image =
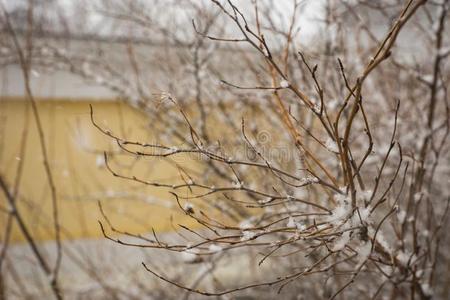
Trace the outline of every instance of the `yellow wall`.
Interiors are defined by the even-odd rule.
[[[170,216],[175,215],[178,223],[188,224],[191,220],[181,214],[176,205],[172,208],[163,206],[176,204],[167,189],[149,187],[113,177],[106,169],[96,163],[102,159],[101,151],[115,149],[114,143],[96,130],[90,121],[89,110],[89,101],[40,100],[38,105],[45,132],[51,167],[56,183],[61,223],[64,229],[64,238],[99,237],[101,233],[97,221],[102,219],[98,207],[97,200],[101,201],[107,213],[117,228],[134,232],[149,232],[153,226],[158,231],[172,230]],[[35,122],[30,108],[28,114],[29,121],[24,160],[24,169],[20,186],[19,209],[32,233],[39,240],[53,239],[50,192],[42,162],[42,157]],[[21,138],[26,121],[26,101],[14,100],[0,100],[0,172],[12,186],[18,164]],[[152,141],[152,133],[148,119],[140,112],[122,103],[112,101],[92,102],[95,112],[96,118],[101,124],[124,137],[134,140]],[[131,174],[154,180],[159,179],[166,180],[177,176],[178,172],[173,165],[156,159],[146,160],[122,156],[111,165],[127,174]],[[3,192],[0,196],[0,236],[3,241],[7,205]],[[24,239],[14,223],[12,239],[15,243]],[[180,161],[187,167],[193,167],[193,163]],[[155,199],[160,204],[151,204]]]

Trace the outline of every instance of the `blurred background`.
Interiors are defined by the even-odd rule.
[[[61,263],[58,272],[59,288],[67,299],[162,299],[199,298],[169,286],[144,270],[140,262],[145,261],[167,276],[177,279],[190,273],[193,285],[220,288],[266,279],[267,272],[278,272],[282,265],[265,264],[259,267],[256,259],[258,250],[250,249],[250,255],[234,250],[215,264],[211,261],[198,266],[189,255],[120,245],[111,241],[124,235],[140,245],[142,236],[157,240],[190,242],[192,234],[183,228],[197,229],[203,226],[179,206],[207,212],[213,219],[238,225],[261,213],[207,197],[177,203],[170,191],[186,197],[199,193],[201,186],[179,190],[177,185],[197,183],[199,179],[213,191],[224,182],[236,184],[229,173],[242,171],[218,166],[195,153],[184,153],[168,157],[133,155],[124,150],[121,141],[170,146],[172,152],[192,144],[196,136],[211,148],[231,158],[251,158],[241,136],[243,118],[249,121],[246,129],[261,149],[270,148],[271,159],[287,171],[298,172],[304,161],[285,145],[290,136],[283,128],[283,119],[271,112],[276,110],[266,90],[233,88],[273,85],[260,53],[246,43],[217,41],[207,36],[240,37],[241,31],[210,0],[151,0],[147,1],[113,0],[2,0],[0,23],[0,172],[4,192],[0,194],[1,299],[49,299],[53,294],[56,273],[50,270]],[[343,61],[350,80],[354,80],[396,19],[405,1],[303,1],[234,1],[253,28],[258,24],[275,58],[286,65],[286,74],[311,96],[315,91],[312,79],[296,54],[299,50],[321,70],[330,110],[343,103],[337,56]],[[405,153],[413,158],[420,148],[419,142],[430,132],[427,128],[414,130],[414,119],[426,124],[423,111],[429,104],[416,99],[427,97],[432,80],[433,55],[437,51],[444,61],[448,55],[448,36],[444,26],[440,48],[436,50],[428,38],[438,25],[439,1],[430,1],[403,30],[395,46],[392,65],[381,70],[367,83],[370,119],[374,126],[375,156],[386,152],[390,144],[385,134],[393,123],[392,117],[382,117],[395,108],[395,98],[406,102],[399,116],[399,125]],[[430,188],[441,200],[441,209],[448,194],[448,152],[443,151],[435,166],[441,180]],[[285,94],[292,118],[304,122],[306,130],[314,131],[318,123],[290,96]],[[446,111],[449,96],[437,93],[440,98],[435,129],[448,122]],[[249,172],[243,182],[271,189],[267,174]],[[286,297],[323,297],[320,286],[313,293],[300,283]],[[314,197],[316,190],[286,189],[296,197]],[[448,85],[448,62],[442,62],[440,86]],[[338,168],[325,154],[319,158],[328,166]],[[448,287],[442,287],[442,295],[448,294]],[[244,194],[239,201],[251,199]]]

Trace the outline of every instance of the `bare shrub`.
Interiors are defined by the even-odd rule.
[[[91,106],[91,123],[116,143],[120,153],[142,159],[174,161],[180,172],[179,180],[157,181],[132,175],[114,163],[114,155],[104,154],[106,166],[113,176],[168,190],[179,209],[195,221],[197,228],[179,224],[178,239],[166,241],[155,233],[144,235],[118,230],[104,212],[100,225],[105,237],[121,245],[176,254],[189,263],[189,270],[201,268],[196,279],[186,270],[173,279],[151,260],[142,262],[142,267],[160,280],[185,291],[186,295],[225,296],[231,293],[257,293],[261,290],[316,298],[417,297],[424,299],[449,296],[445,286],[449,241],[443,229],[446,223],[449,203],[449,159],[448,58],[450,54],[446,25],[450,1],[328,1],[316,39],[304,44],[298,26],[302,4],[298,0],[273,7],[274,1],[254,1],[247,7],[239,7],[237,1],[174,1],[150,8],[140,2],[128,1],[101,2],[97,11],[119,25],[135,28],[134,37],[126,40],[123,52],[126,58],[119,71],[112,57],[98,57],[89,49],[81,53],[68,51],[52,44],[36,46],[36,61],[49,61],[52,67],[63,68],[113,90],[122,98],[146,112],[158,137],[156,141],[132,141],[104,127],[97,121]],[[222,281],[218,270],[241,256],[247,256],[255,268],[250,279]],[[188,15],[170,19],[169,26],[154,21],[161,7],[180,9]],[[149,37],[159,41],[160,50],[150,55],[139,45]],[[200,171],[189,171],[181,165],[188,160],[198,162]],[[190,22],[191,31],[180,31]],[[238,269],[233,276],[240,278]]]

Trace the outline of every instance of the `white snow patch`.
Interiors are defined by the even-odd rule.
[[[391,254],[393,252],[392,249],[391,245],[389,243],[386,239],[382,231],[380,229],[377,233],[376,238],[377,242],[389,253]],[[369,228],[369,233],[373,235],[375,232],[376,231],[372,228]]]
[[[350,199],[346,196],[340,194],[336,194],[335,197],[334,197],[337,203],[336,207],[332,210],[332,215],[328,217],[327,218],[328,221],[337,221],[343,219],[349,215],[351,213],[352,209],[350,203]]]
[[[421,286],[422,290],[425,295],[425,296],[430,297],[433,295],[433,290],[431,286],[427,283],[422,283]]]
[[[243,230],[249,229],[253,227],[253,225],[250,220],[245,220],[241,222],[240,222],[239,227],[242,231]]]
[[[418,201],[420,201],[422,194],[421,192],[418,192],[414,194],[414,200],[417,204]]]
[[[99,154],[98,156],[97,154],[96,160],[96,164],[97,168],[101,168],[105,166],[105,161],[104,156]]]
[[[372,193],[372,191],[370,190],[365,190],[367,191],[362,191],[361,193],[361,197],[363,201],[363,203],[368,203],[371,197]]]
[[[297,222],[295,223],[297,230],[302,231],[306,230],[306,225],[304,223],[300,222]]]
[[[320,180],[316,177],[309,176],[307,177],[306,177],[302,179],[302,183],[306,185],[307,184],[311,184],[320,182],[318,181]]]
[[[246,230],[247,231],[243,231],[242,234],[241,241],[246,241],[251,239],[255,237],[256,235],[256,233],[255,232]]]
[[[243,182],[233,182],[233,187],[237,189],[239,189],[243,187]]]
[[[403,224],[405,222],[406,216],[406,212],[404,210],[400,210],[397,215],[397,219],[398,219],[400,224]]]
[[[345,194],[347,189],[347,187],[345,186],[341,187],[338,189],[343,193]]]
[[[429,74],[421,76],[421,79],[425,82],[429,84],[432,84],[434,77],[432,74]]]
[[[187,252],[188,251],[183,251],[182,254],[182,260],[185,262],[194,262],[196,260],[197,256],[195,253]]]
[[[339,100],[335,99],[332,100],[328,102],[328,106],[331,111],[333,111],[337,108],[340,103]]]
[[[208,249],[209,249],[210,252],[216,252],[214,253],[220,252],[224,249],[220,246],[215,244],[211,244]]]
[[[345,231],[341,236],[336,239],[335,243],[332,248],[332,251],[339,251],[345,248],[345,247],[348,243],[350,240],[350,233],[349,231]]]
[[[320,105],[316,104],[312,107],[312,109],[316,114],[320,114],[321,109]]]
[[[194,207],[195,206],[191,203],[186,203],[184,206],[184,210],[190,212],[188,211],[192,211]]]
[[[290,84],[289,83],[287,80],[282,80],[280,83],[280,87],[283,88],[288,88]]]
[[[325,143],[325,147],[326,147],[328,151],[335,153],[339,153],[339,149],[338,146],[335,141],[330,138],[329,137]]]
[[[412,254],[408,253],[402,251],[399,251],[397,255],[396,254],[396,259],[404,266],[406,266],[410,260],[411,255]]]

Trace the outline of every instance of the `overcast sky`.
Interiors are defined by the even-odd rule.
[[[57,21],[64,17],[68,22],[72,33],[76,33],[76,30],[91,30],[97,33],[102,33],[107,35],[120,32],[120,29],[111,25],[111,20],[106,19],[98,13],[97,9],[104,7],[101,0],[36,0],[35,3],[43,2],[54,3],[49,6],[42,7],[41,12],[47,15],[51,19]],[[300,33],[303,39],[309,40],[318,30],[320,26],[317,20],[322,18],[323,12],[324,0],[297,0],[301,2],[298,9],[299,16],[297,26],[300,27]],[[172,21],[173,15],[178,15],[180,19],[183,17],[190,22],[190,16],[186,17],[189,13],[185,11],[181,5],[173,5],[168,8],[166,3],[183,3],[182,0],[145,0],[146,1],[132,0],[136,3],[142,3],[149,4],[149,9],[156,6],[157,14],[163,21],[166,16]],[[279,24],[284,24],[288,25],[293,13],[293,5],[291,0],[259,0],[260,6],[264,6],[265,3],[271,2],[270,6],[273,5],[271,12],[275,21]],[[246,16],[253,16],[252,0],[234,0],[233,3],[243,11]],[[10,12],[18,7],[27,7],[28,0],[0,0],[4,3]],[[120,3],[119,8],[124,3],[129,3],[124,0],[111,0],[104,2],[110,5],[114,3]],[[208,0],[195,0],[205,3],[205,8],[214,8],[214,5]],[[83,11],[85,20],[79,25],[81,9]],[[57,32],[60,28],[49,28]],[[186,25],[181,30],[187,30]]]

